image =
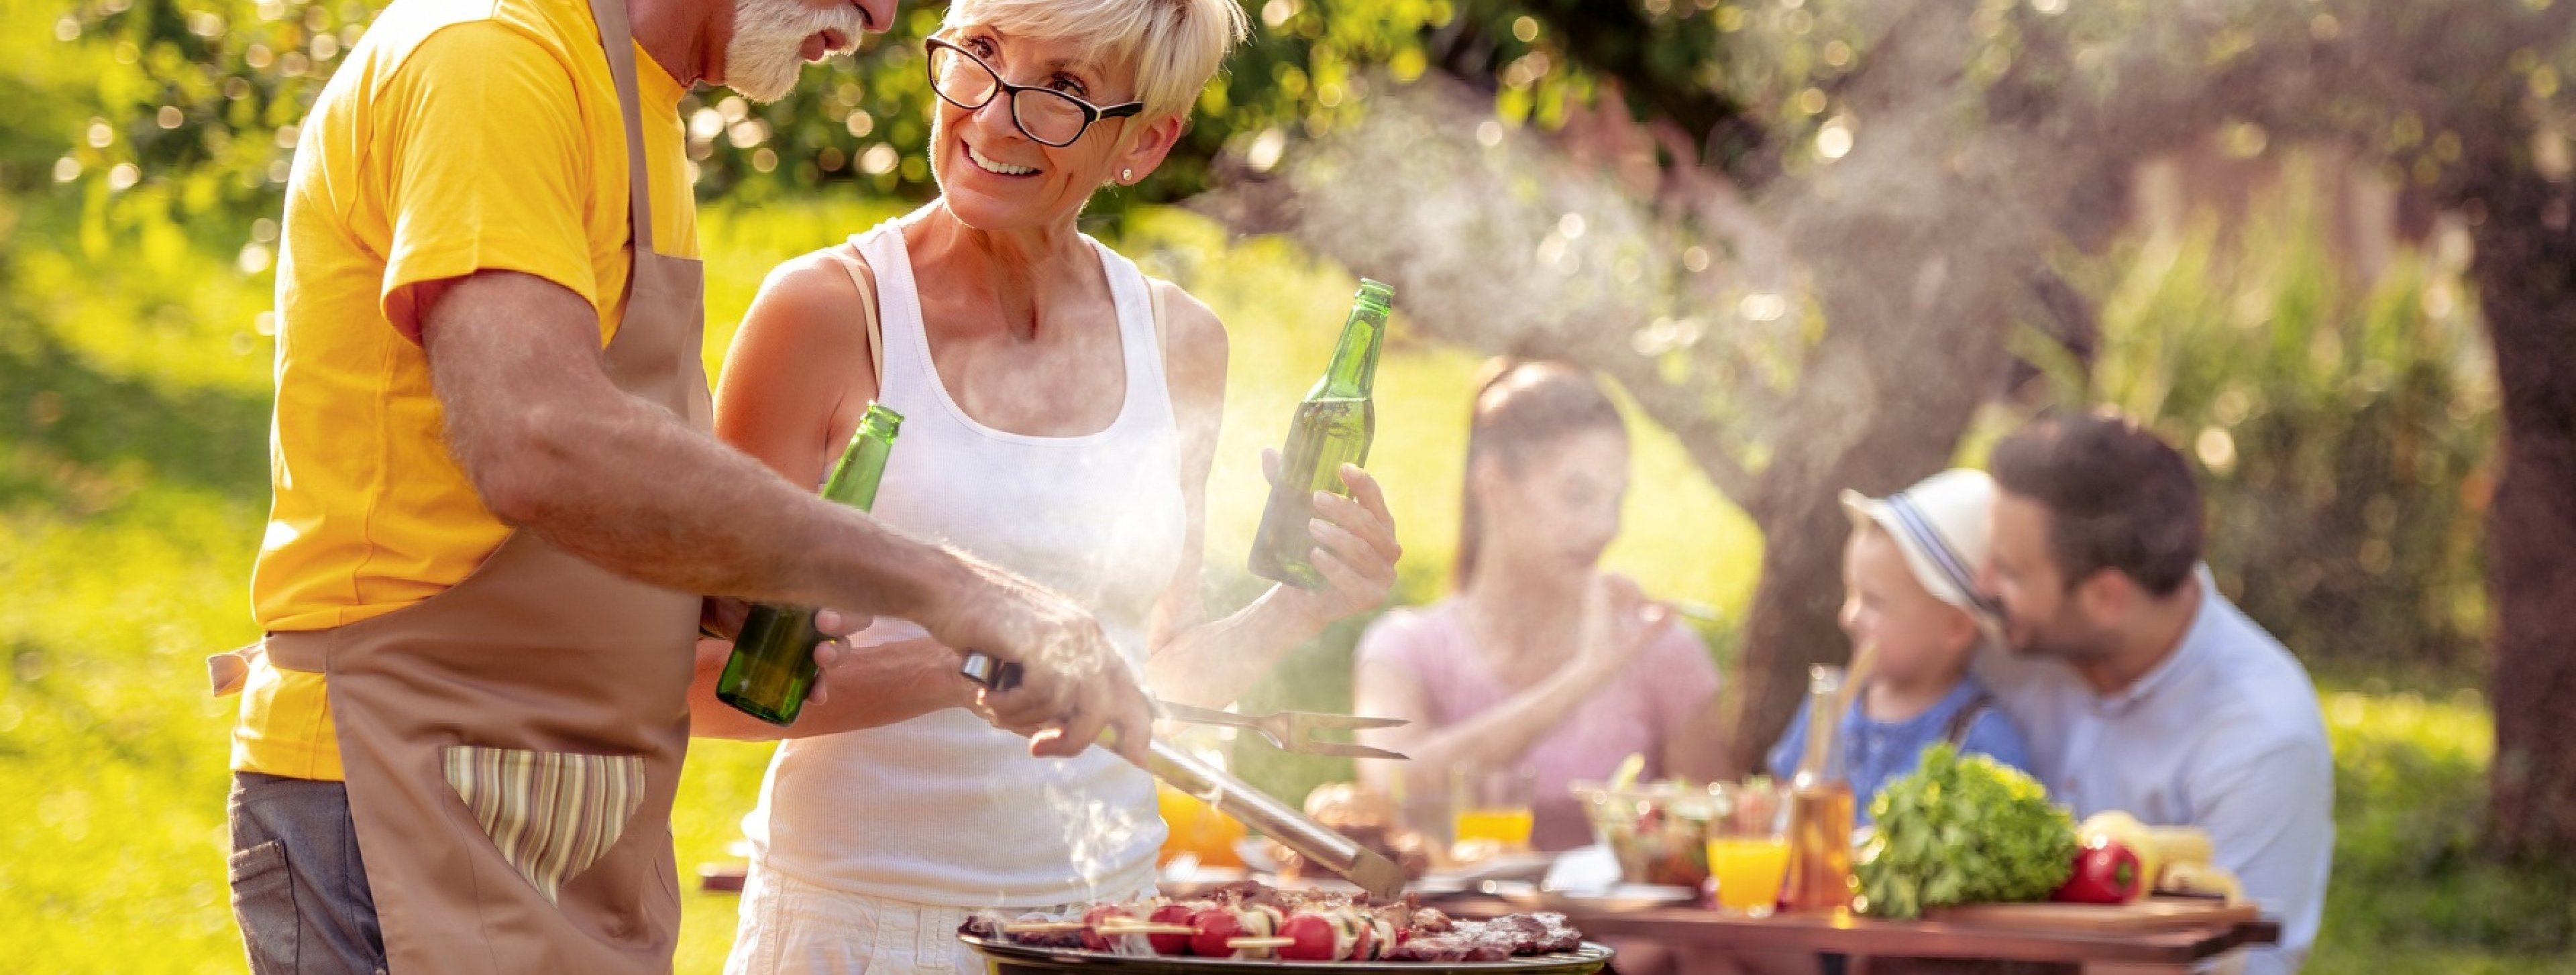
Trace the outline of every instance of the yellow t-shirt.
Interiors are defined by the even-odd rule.
[[[599,310],[603,346],[615,329],[629,271],[628,165],[619,102],[586,0],[403,0],[388,7],[321,93],[302,130],[284,207],[272,452],[273,506],[251,581],[256,618],[270,632],[338,627],[420,602],[459,582],[498,548],[510,530],[489,512],[447,450],[407,287],[487,269],[527,272],[574,290]],[[261,664],[248,675],[233,739],[233,769],[334,781],[343,775],[320,675]],[[695,226],[678,105],[685,89],[637,47],[654,235],[661,253],[695,257]]]

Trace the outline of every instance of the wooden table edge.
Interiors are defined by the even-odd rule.
[[[1825,916],[1780,916],[1758,919],[1728,917],[1697,908],[1665,908],[1621,913],[1565,912],[1570,922],[1590,937],[1639,937],[1678,946],[1887,956],[2085,964],[2128,963],[2150,966],[2189,965],[2241,947],[2278,942],[2280,923],[2267,917],[2226,926],[2118,933],[2079,932],[1856,918],[1840,921]]]

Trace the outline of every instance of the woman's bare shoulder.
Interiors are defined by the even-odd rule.
[[[838,244],[794,257],[773,268],[762,285],[754,307],[755,315],[765,311],[837,318],[862,313],[860,302],[873,299],[875,285],[872,270],[844,244]]]
[[[1176,380],[1186,382],[1212,380],[1221,387],[1226,369],[1229,342],[1224,323],[1215,312],[1199,299],[1175,283],[1151,278],[1151,285],[1161,294],[1164,311],[1166,359]]]
[[[750,357],[779,360],[780,364],[801,361],[837,361],[841,356],[867,353],[866,319],[875,291],[872,277],[843,244],[791,258],[771,270],[744,316],[728,358]]]
[[[795,257],[771,269],[746,313],[726,355],[717,393],[720,428],[749,420],[754,413],[770,422],[780,407],[801,410],[796,404],[833,404],[849,399],[847,384],[866,383],[865,393],[873,393],[864,300],[841,256],[826,248]]]

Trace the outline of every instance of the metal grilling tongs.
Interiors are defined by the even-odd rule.
[[[1318,823],[1295,808],[1257,790],[1241,780],[1157,739],[1150,743],[1146,770],[1159,780],[1199,800],[1304,856],[1309,862],[1346,879],[1375,898],[1390,899],[1401,895],[1406,878],[1397,863]],[[1007,690],[1018,683],[1018,666],[970,652],[960,670],[964,677],[990,690]]]
[[[1410,723],[1406,720],[1288,711],[1262,715],[1245,715],[1155,700],[1154,705],[1161,719],[1196,724],[1230,726],[1252,730],[1273,748],[1290,753],[1356,758],[1406,760],[1405,754],[1378,748],[1319,740],[1318,733],[1327,729],[1370,729],[1399,727]]]

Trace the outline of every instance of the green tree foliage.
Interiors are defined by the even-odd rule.
[[[382,4],[293,0],[80,0],[48,26],[57,49],[45,61],[81,71],[78,77],[18,80],[5,92],[42,113],[11,116],[1,148],[21,189],[50,178],[106,199],[134,194],[184,214],[273,214],[302,115]],[[938,28],[945,5],[905,3],[891,32],[870,38],[862,51],[808,70],[794,93],[774,104],[755,107],[720,89],[704,89],[683,106],[703,195],[761,195],[848,182],[875,193],[925,197],[931,190],[924,155],[930,105],[921,40]],[[1208,162],[1230,143],[1248,151],[1264,133],[1318,135],[1360,110],[1377,67],[1390,65],[1398,79],[1427,70],[1428,48],[1441,28],[1455,29],[1461,13],[1449,0],[1274,0],[1253,10],[1255,38],[1204,92],[1193,128],[1165,175],[1137,192],[1156,200],[1188,196],[1206,186]]]

